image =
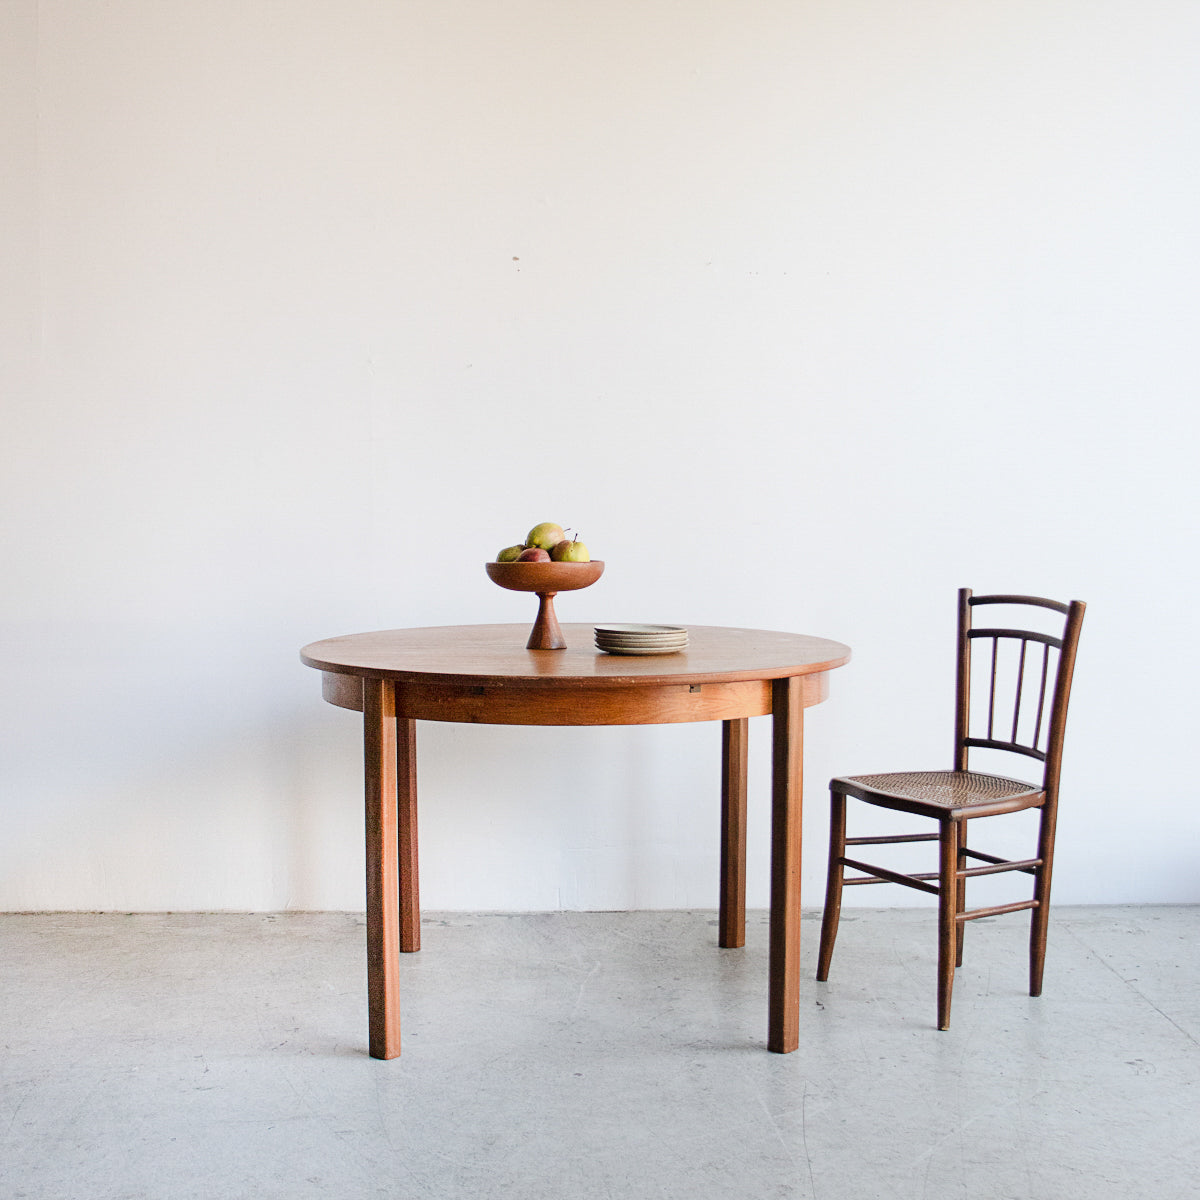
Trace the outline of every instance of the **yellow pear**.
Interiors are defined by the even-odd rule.
[[[530,548],[540,548],[548,551],[559,542],[564,540],[565,535],[562,525],[550,522],[543,522],[533,527],[526,538],[525,547]]]

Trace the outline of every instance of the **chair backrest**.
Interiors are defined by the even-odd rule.
[[[1050,804],[1056,800],[1069,698],[1078,641],[1086,604],[1079,601],[1064,603],[1037,597],[1005,594],[977,596],[965,588],[959,591],[955,748],[955,770],[968,770],[969,749],[977,747],[1006,751],[1033,758],[1044,764],[1043,784]],[[975,626],[972,610],[981,605],[1006,606],[1003,626]],[[1036,627],[1047,624],[1045,609],[1065,619],[1050,618],[1052,633]],[[973,660],[977,670],[973,681]]]

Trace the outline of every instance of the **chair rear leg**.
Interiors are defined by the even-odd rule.
[[[845,852],[846,820],[846,796],[831,788],[829,861],[828,866],[825,905],[823,913],[817,975],[817,981],[827,981],[839,923],[844,871],[841,860]]]
[[[1032,909],[1030,939],[1030,996],[1041,996],[1048,927],[1050,894],[1055,836],[1055,816],[1051,810],[1044,807],[1040,826],[1038,854],[1043,864],[1036,870],[1034,895],[1037,905]]]
[[[957,862],[960,873],[967,868],[966,848],[967,824],[964,819],[959,824]],[[956,921],[956,949],[955,962],[956,968],[962,966],[966,925],[966,921]],[[962,913],[966,907],[966,878],[959,876],[956,885],[956,913]]]
[[[940,821],[939,848],[939,917],[937,1006],[938,1010],[938,1030],[949,1029],[951,1003],[958,939],[956,928],[959,923],[955,919],[957,904],[957,880],[959,823],[953,820],[944,819]]]

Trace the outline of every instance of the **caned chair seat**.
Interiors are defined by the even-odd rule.
[[[830,787],[874,805],[936,818],[946,816],[953,818],[968,813],[973,816],[989,815],[1038,807],[1044,803],[1046,793],[1042,788],[1020,780],[972,771],[917,771],[840,777],[831,781]]]
[[[1041,995],[1064,731],[1077,645],[1086,605],[1011,594],[977,596],[961,588],[958,599],[957,671],[953,770],[838,776],[831,781],[829,867],[817,973],[818,981],[828,980],[845,885],[899,884],[938,897],[937,1028],[948,1029],[955,967],[961,965],[966,922],[980,917],[1030,910],[1030,995]],[[1037,847],[1027,859],[1004,858],[977,848],[971,821],[1027,810],[1039,810]],[[936,821],[937,831],[876,836],[847,836],[847,799]],[[1033,877],[1033,898],[972,909],[966,907],[966,884],[977,877],[1016,872]],[[857,858],[859,847],[935,841],[938,845],[937,871],[906,872]],[[1001,752],[1042,763],[1041,783],[969,770],[970,754],[976,749]],[[988,628],[975,628],[971,615],[976,606],[994,606],[1015,616]],[[987,686],[973,688],[972,661],[978,642],[985,669],[978,673]]]

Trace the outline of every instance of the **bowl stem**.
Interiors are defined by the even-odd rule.
[[[566,643],[555,614],[553,602],[556,592],[538,592],[539,602],[539,610],[527,644],[527,649],[536,649],[549,650],[566,648]]]

